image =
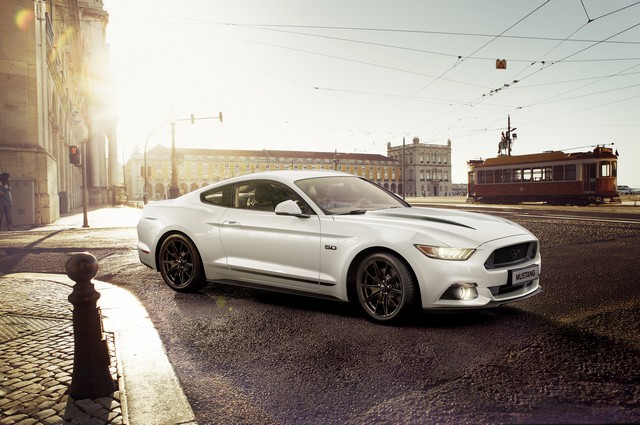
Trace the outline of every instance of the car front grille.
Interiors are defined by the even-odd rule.
[[[500,286],[492,287],[489,288],[491,292],[494,297],[502,295],[506,295],[511,294],[518,291],[528,291],[530,287],[534,284],[534,281],[530,281],[516,285],[512,285],[508,284]]]
[[[485,263],[485,269],[492,269],[510,267],[523,263],[530,260],[534,259],[537,253],[537,242],[527,242],[496,249],[489,257]]]

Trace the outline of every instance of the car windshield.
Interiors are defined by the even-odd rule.
[[[357,177],[345,176],[336,176],[332,177],[313,178],[296,181],[296,185],[326,214],[363,214],[367,211],[380,209],[405,207],[409,206],[399,198],[372,182]]]

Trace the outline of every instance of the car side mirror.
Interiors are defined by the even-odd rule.
[[[311,216],[303,213],[299,206],[295,201],[291,200],[286,200],[276,205],[275,210],[276,215],[286,215],[299,217],[304,218],[308,218]]]

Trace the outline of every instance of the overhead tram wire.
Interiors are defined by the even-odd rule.
[[[442,34],[468,36],[470,35],[486,37],[490,35],[480,34],[473,34],[457,32],[445,32],[414,30],[374,28],[345,27],[307,26],[293,25],[243,24],[213,23],[200,20],[195,24],[212,25],[243,26],[250,26],[256,29],[267,29],[264,27],[283,27],[337,29],[343,29],[367,31],[409,32],[416,33],[421,33]],[[505,34],[508,29],[496,36],[490,36],[492,39],[473,53],[467,56],[463,59],[458,56],[455,64],[441,75],[432,77],[438,79],[444,79],[444,75],[465,60],[474,59],[486,59],[472,56],[497,38],[532,39],[547,39],[552,40],[555,38],[541,37],[532,37],[510,36]],[[590,40],[580,40],[565,38],[561,42],[571,42],[586,41],[595,43],[594,45],[605,43],[627,43],[638,44],[634,42],[615,41],[610,38],[603,40],[596,41]],[[636,3],[592,19],[593,21],[615,13],[619,11],[639,4],[640,2]],[[562,59],[562,61],[569,62],[569,58],[580,52],[579,51]],[[377,66],[381,65],[367,62],[360,62],[366,65]],[[310,54],[320,54],[316,52],[300,50],[299,51]],[[446,55],[443,53],[426,51],[422,50],[423,53],[441,54]],[[397,46],[387,45],[381,45],[381,47],[398,48]],[[286,49],[292,49],[288,47],[273,45],[275,47]],[[344,60],[349,60],[351,59],[334,56],[334,58]],[[548,3],[548,1],[539,6],[541,7]],[[354,41],[345,38],[344,41]],[[256,42],[251,40],[243,40],[249,42]],[[327,37],[329,38],[338,39],[338,37]],[[419,91],[413,96],[418,96]],[[513,28],[517,23],[509,27]],[[473,104],[473,101],[465,104]],[[433,83],[432,82],[421,90]],[[412,49],[418,51],[421,49]],[[394,70],[403,70],[395,68]],[[320,37],[324,36],[313,35]],[[540,72],[541,70],[535,71]],[[484,99],[479,100],[484,101]]]
[[[411,70],[406,70],[401,68],[378,64],[370,62],[357,60],[340,56],[321,53],[312,51],[256,41],[252,40],[234,37],[230,37],[244,42],[255,43],[282,49],[296,51],[308,54],[322,56],[381,68],[402,72],[412,73],[418,75],[428,76],[434,78],[431,84],[439,79],[451,82],[480,87],[484,86],[476,85],[471,83],[448,79],[443,77],[446,73],[452,69],[460,63],[461,57],[457,55],[458,62],[439,76],[435,76]],[[369,44],[392,48],[397,47],[392,45],[386,45],[378,43],[371,43],[342,38],[319,36],[323,38],[336,39],[344,41]],[[332,91],[347,91],[345,90],[313,86],[314,89]],[[437,52],[432,52],[419,49],[409,49],[424,53],[432,53],[437,54]],[[413,95],[415,97],[421,91],[428,87],[427,85]],[[410,100],[411,95],[403,97]],[[469,104],[477,101],[465,102],[465,104]],[[295,33],[293,34],[308,35],[304,33]],[[594,41],[594,43],[601,43],[604,41]],[[596,61],[594,60],[584,60],[587,61]],[[259,26],[255,29],[261,29]],[[495,35],[494,39],[499,37]],[[472,58],[470,55],[467,59]],[[254,26],[248,26],[254,28]],[[486,58],[492,60],[494,59]]]
[[[623,73],[631,69],[636,68],[640,66],[640,63],[633,66],[625,69],[615,74],[598,78],[596,81],[592,81],[575,88],[555,95],[538,101],[525,106],[527,107],[536,106],[538,105],[551,103],[553,99],[584,88],[593,85],[610,78]],[[619,90],[639,86],[637,85],[632,85],[630,86],[613,89],[596,93],[594,94],[600,94]],[[573,98],[564,98],[557,101],[562,101]],[[574,98],[584,96],[593,95],[591,94],[584,95],[573,97]]]
[[[606,106],[619,103],[638,98],[640,98],[640,94],[616,100],[587,107],[580,109],[575,110],[553,115],[553,116],[547,118],[543,118],[523,124],[528,124],[545,121],[551,118],[555,118],[563,116],[570,115],[589,110],[595,109]]]
[[[523,78],[527,78],[534,74],[539,72],[559,63],[566,62],[570,58],[592,48],[600,44],[605,41],[624,33],[637,27],[640,26],[640,23],[637,23],[623,30],[604,39],[579,50],[561,59],[554,61],[550,62],[547,66],[546,62],[541,69]]]
[[[516,81],[519,82],[548,68],[554,64],[562,62],[568,62],[567,59],[609,40],[640,25],[639,23],[608,37],[602,40],[594,41],[591,45],[577,51],[557,61],[552,62],[549,66],[544,66],[536,71]],[[551,51],[564,42],[569,40],[570,37],[584,27],[589,23],[622,11],[630,7],[640,4],[640,1],[635,3],[607,13],[592,19],[587,15],[588,22],[584,24],[570,35],[549,51]],[[532,104],[515,108],[511,113],[533,106],[540,102],[536,102]],[[482,98],[469,102],[472,106],[481,103],[487,95],[485,94]],[[583,111],[587,109],[592,109],[596,107],[591,107],[579,111],[571,112],[569,114]],[[505,84],[503,88],[510,88],[512,84]],[[637,66],[635,65],[620,72],[624,72]],[[632,97],[622,100],[623,101],[638,97],[633,95]],[[488,94],[491,95],[496,94],[497,90]],[[548,98],[541,101],[542,102],[552,98]],[[553,97],[561,96],[562,94],[560,94]],[[611,104],[610,102],[604,105]],[[587,84],[586,86],[591,84]],[[598,107],[603,105],[599,105]]]
[[[331,36],[298,31],[294,31],[278,29],[274,29],[269,25],[258,24],[254,25],[247,24],[243,25],[231,25],[246,28],[269,31],[315,38],[345,42],[392,49],[421,53],[458,59],[461,56],[453,54],[392,44],[373,42],[351,38]],[[519,38],[539,40],[552,40],[574,42],[598,42],[598,40],[578,40],[565,38],[563,39],[556,39],[533,37],[510,37],[513,38]],[[455,35],[491,37],[492,39],[489,43],[499,37],[505,39],[505,35],[484,35],[457,33],[449,33]],[[464,60],[474,60],[495,61],[494,57],[479,57],[469,54]],[[521,59],[511,59],[510,62],[522,62],[529,63],[533,60]],[[324,29],[340,29],[340,27],[318,27]],[[581,62],[589,62],[595,60],[584,60]],[[364,27],[359,29],[367,30]],[[410,33],[415,31],[407,30]],[[400,32],[404,30],[396,30]],[[640,44],[640,42],[636,43],[632,44]],[[283,27],[289,27],[288,25]],[[312,26],[311,28],[317,28]]]
[[[450,67],[437,76],[434,76],[432,80],[426,85],[407,97],[397,105],[394,108],[394,109],[415,97],[427,88],[439,80],[443,80],[445,75],[452,71],[456,67],[467,59],[471,58],[478,52],[499,38],[511,29],[536,12],[541,8],[550,2],[550,0],[546,0],[545,2],[523,17],[503,31],[502,33],[495,36],[490,40],[465,58],[462,56],[457,56],[457,61]],[[330,36],[321,36],[291,31],[277,30],[273,29],[276,31],[323,38],[367,44],[373,45],[377,45],[381,47],[388,47],[401,48],[397,46],[384,45],[380,43],[373,43]],[[243,26],[258,29],[262,29],[269,30],[263,25],[256,25],[244,24]],[[451,56],[442,53],[425,51],[420,49],[416,49],[404,48],[408,50],[420,51],[424,53],[438,54],[442,55]],[[351,60],[355,62],[361,62],[359,61]],[[316,89],[321,89],[320,87],[316,87]],[[311,26],[306,26],[310,28]],[[329,56],[333,55],[325,55]]]
[[[307,25],[282,25],[260,24],[243,24],[219,22],[211,22],[199,19],[188,22],[183,21],[175,22],[167,22],[165,23],[211,25],[252,28],[253,29],[270,30],[271,27],[300,28],[339,29],[343,29],[367,31],[387,31],[394,32],[440,34],[468,36],[485,37],[492,37],[492,40],[485,45],[498,38],[506,38],[540,40],[559,40],[555,38],[543,37],[530,37],[499,35],[492,35],[471,33],[430,31],[395,29],[352,27],[321,26]],[[386,44],[369,42],[360,40],[290,31],[281,31],[288,33],[313,37],[324,38],[389,48],[407,50],[416,52],[444,56],[448,56],[459,60],[460,56],[446,53]],[[331,56],[316,52],[260,42],[253,40],[229,36],[223,36],[226,38],[234,39],[250,43],[256,43],[278,48],[287,49],[312,54]],[[474,57],[473,54],[465,56],[464,60],[474,59],[475,60],[495,60],[494,58],[484,57]],[[601,43],[605,41],[565,39],[562,41],[585,42],[597,42]],[[524,60],[512,59],[511,62],[531,62],[531,60]],[[383,67],[383,65],[367,62],[360,62],[369,65]],[[337,56],[332,57],[345,60],[351,59]],[[618,42],[622,43],[640,44],[640,42]],[[407,71],[397,68],[391,68],[402,71]],[[593,60],[584,60],[583,62],[595,61]]]
[[[607,13],[592,19],[589,15],[584,4],[581,0],[581,3],[587,17],[587,22],[574,31],[573,33],[561,41],[555,46],[545,53],[545,55],[549,53],[565,42],[569,41],[571,37],[590,23],[603,18],[622,11],[639,4],[640,2],[635,3]],[[546,69],[554,64],[567,61],[567,59],[576,55],[593,47],[611,39],[612,38],[637,26],[637,24],[629,28],[603,40],[595,41],[589,46],[563,58],[557,61],[553,61],[549,66],[545,66],[547,62],[543,62],[543,66],[538,70],[519,79],[518,81],[521,81]],[[541,59],[539,59],[530,65],[532,66]]]
[[[433,84],[438,81],[466,60],[463,56],[457,56],[457,60],[454,64],[444,71],[437,77],[405,99],[393,107],[393,109],[397,109],[402,105],[413,98],[417,97],[420,93]],[[545,2],[521,18],[502,32],[478,48],[466,57],[471,57],[484,48],[499,38],[505,33],[539,10],[544,6],[550,2],[550,0],[546,0]],[[449,114],[449,112],[441,115],[441,117]]]
[[[548,82],[541,83],[520,85],[514,88],[517,89],[529,88],[533,87],[546,86],[571,83],[583,81],[595,80],[599,80],[607,78],[611,78],[619,76],[628,76],[633,75],[640,74],[640,71],[630,72],[626,72],[633,68],[640,66],[640,63],[617,73],[598,76],[589,77],[572,79]],[[635,60],[640,60],[639,58]]]
[[[605,106],[622,102],[634,99],[640,97],[640,95],[636,95],[614,101],[588,107],[573,111],[569,111],[561,115],[569,115],[580,112]],[[605,76],[599,79],[599,81],[608,78],[618,75],[630,75],[624,73],[640,65],[635,65],[630,67],[615,74]],[[623,88],[619,88],[611,90],[583,95],[586,96],[614,91],[620,90]],[[481,103],[476,101],[463,103],[467,105],[473,106],[474,103]],[[520,110],[524,108],[523,106],[519,106],[514,109],[514,111]],[[607,39],[596,42],[596,44],[600,44],[605,41],[609,40],[611,37]],[[549,118],[547,118],[540,120],[536,120],[535,122],[543,121]],[[617,34],[616,35],[620,34],[632,28],[632,27]],[[634,85],[630,86],[625,87],[627,88],[631,87],[635,87],[638,85]],[[566,57],[570,57],[580,52],[577,52],[572,55]],[[567,99],[561,99],[557,101],[569,100]],[[527,107],[535,105],[535,104],[525,106]],[[559,115],[554,115],[554,118],[558,116]],[[581,95],[576,97],[582,97]],[[572,62],[570,61],[564,61],[567,62]],[[582,49],[583,51],[587,49]],[[522,124],[527,124],[526,122]]]
[[[608,16],[619,12],[624,10],[635,6],[640,4],[640,1],[634,3],[604,14],[595,18],[594,18],[589,21],[594,21]],[[586,13],[588,18],[590,17],[589,16],[585,8],[585,13]],[[581,1],[584,8],[584,4],[582,0]]]
[[[365,65],[380,67],[401,72],[408,72],[431,77],[435,79],[443,79],[447,81],[479,87],[481,86],[455,80],[444,79],[443,74],[436,76],[400,68],[387,66],[365,61],[361,61],[334,55],[329,55],[317,52],[306,50],[293,48],[269,43],[259,42],[252,40],[234,37],[225,36],[229,38],[251,43],[256,43],[272,47],[296,51],[313,55],[319,55],[341,60],[364,64]],[[358,40],[309,34],[294,32],[290,32],[295,34],[313,36],[344,41],[368,44],[391,48],[402,48],[404,47],[377,43],[371,43]],[[405,49],[425,53],[452,56],[448,54],[423,50],[419,49],[403,48]],[[243,26],[257,29],[261,29],[266,25],[230,24],[234,26]],[[464,60],[471,59],[481,59],[494,60],[491,58],[474,58],[472,55],[467,56]],[[317,89],[340,91],[339,89],[324,88],[313,86]],[[504,31],[503,34],[496,36],[487,44],[499,37],[504,36]],[[319,27],[322,28],[346,28],[344,27]],[[298,84],[308,85],[308,84],[297,81]],[[392,31],[406,31],[404,30],[389,30]],[[221,23],[216,23],[219,25],[228,25]],[[411,32],[416,32],[411,30],[405,30]],[[307,27],[316,27],[314,26],[304,26]],[[379,29],[369,29],[372,30],[381,30]],[[456,58],[460,60],[461,56]],[[454,67],[460,64],[456,63]],[[197,21],[201,23],[207,22]],[[461,33],[453,33],[456,34],[463,34]]]
[[[567,37],[559,42],[556,46],[553,47],[544,54],[541,57],[549,53],[554,50],[562,44],[569,41],[575,41],[570,38],[571,37],[589,24],[603,18],[620,12],[634,6],[640,4],[640,1],[601,15],[595,18],[590,18],[583,1],[581,0],[581,3],[588,21],[578,28]],[[551,62],[549,66],[545,66],[547,61],[542,62],[542,67],[539,69],[519,79],[521,81],[530,77],[544,70],[557,63],[564,62],[568,62],[568,59],[582,52],[607,41],[616,36],[633,28],[638,25],[635,25],[619,33],[602,40],[592,41],[593,44],[570,55],[560,60]],[[532,67],[536,63],[540,62],[540,58],[531,64]],[[516,77],[522,73],[516,75]]]
[[[583,0],[580,0],[582,6],[586,16],[587,16],[588,22],[591,22],[591,19],[585,5]]]
[[[387,32],[413,34],[443,35],[450,36],[477,37],[494,38],[499,36],[494,34],[472,33],[445,31],[415,30],[411,29],[378,28],[368,27],[321,26],[317,25],[301,25],[279,24],[261,24],[213,23],[219,25],[225,25],[243,27],[264,28],[262,29],[273,28],[299,28],[310,29],[333,30],[342,30],[372,32]],[[563,41],[563,38],[532,36],[523,36],[502,34],[498,37],[505,39],[544,41]],[[608,43],[617,44],[640,44],[640,42],[634,41],[608,41]],[[565,41],[574,42],[595,42],[598,40],[582,39],[571,39]],[[322,38],[326,36],[316,34],[297,32],[291,32],[297,34],[302,34]]]
[[[281,24],[255,23],[239,23],[219,21],[213,21],[201,18],[180,18],[173,15],[167,15],[156,13],[146,12],[145,17],[156,17],[160,19],[143,19],[139,17],[135,17],[133,24],[137,25],[141,23],[149,23],[169,25],[173,24],[180,25],[222,26],[233,27],[250,27],[263,29],[272,28],[296,28],[330,30],[342,30],[372,32],[384,32],[425,34],[470,37],[488,37],[493,38],[498,37],[494,34],[472,33],[468,33],[456,31],[438,31],[409,29],[366,27],[335,26],[317,25]],[[503,34],[499,36],[504,39],[514,39],[548,41],[562,41],[562,39],[551,37],[509,35]],[[640,44],[640,41],[607,41],[607,43],[620,44]],[[595,20],[633,6],[640,3],[640,1],[622,8],[593,19]],[[130,13],[130,10],[125,8],[111,7],[108,10],[117,10],[124,14]],[[594,42],[598,40],[580,39],[572,39],[566,41],[573,42]],[[324,37],[320,35],[305,33],[298,33],[311,36]],[[94,22],[101,23],[101,20],[88,20],[82,22]],[[53,21],[63,21],[66,19],[60,18],[52,18]],[[388,46],[395,48],[402,48],[402,46]],[[491,59],[495,60],[495,58],[479,58],[482,59]]]
[[[546,0],[546,1],[534,9],[504,30],[503,32],[496,36],[486,43],[477,49],[466,57],[471,57],[484,48],[499,38],[507,32],[512,29],[516,26],[548,4],[551,0]],[[467,59],[463,59],[458,63],[456,64],[447,71],[448,72],[461,63]],[[469,111],[475,102],[472,102],[468,107],[467,112]],[[481,104],[483,97],[476,102]],[[423,87],[418,93],[425,89]]]
[[[539,62],[541,58],[547,55],[564,43],[572,36],[578,32],[589,23],[585,23],[573,32],[567,37],[563,40],[558,43],[546,52],[540,56],[536,60],[531,63],[530,67],[532,67]],[[523,73],[524,73],[527,68],[525,68],[519,73],[515,75],[514,79],[518,79],[518,81],[522,81],[522,80],[534,75],[542,69],[539,69],[526,76],[522,78],[517,78]]]
[[[546,0],[545,2],[523,17],[503,31],[502,33],[496,36],[467,56],[471,57],[484,48],[499,38],[507,32],[535,13],[550,2],[550,0]],[[467,59],[462,59],[465,60]]]

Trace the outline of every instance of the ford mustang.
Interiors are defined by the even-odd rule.
[[[381,323],[397,322],[415,307],[430,310],[487,308],[524,299],[541,292],[539,280],[541,262],[538,238],[520,225],[494,216],[446,209],[413,207],[381,187],[361,177],[340,172],[291,170],[250,174],[215,183],[171,200],[154,202],[145,206],[137,227],[139,259],[142,263],[157,271],[171,288],[180,292],[199,291],[209,282],[225,283],[358,303],[366,317]]]

